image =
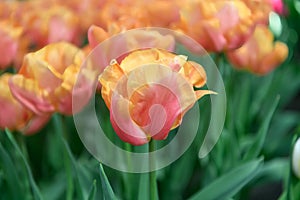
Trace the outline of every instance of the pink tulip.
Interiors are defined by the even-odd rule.
[[[120,61],[120,65],[116,60],[113,60],[100,76],[100,82],[102,86],[101,92],[104,100],[110,111],[110,117],[113,127],[117,134],[123,141],[136,145],[142,145],[148,142],[152,138],[156,140],[162,140],[166,138],[170,130],[180,125],[183,116],[193,105],[196,101],[204,95],[213,93],[212,91],[204,90],[200,90],[194,91],[193,87],[202,87],[206,82],[206,75],[204,69],[198,64],[187,60],[186,56],[179,56],[164,50],[154,49],[146,49],[144,50],[138,50],[128,54],[125,58]]]
[[[87,85],[83,86],[82,91],[73,91],[73,88],[82,63],[85,57],[83,51],[69,43],[63,42],[51,44],[36,52],[27,54],[24,59],[23,64],[18,74],[14,75],[10,80],[10,86],[12,93],[22,104],[35,113],[40,115],[57,111],[63,114],[71,114],[77,111],[72,109],[72,95],[80,95],[75,92],[85,92],[84,88],[88,89]],[[81,109],[83,105],[77,108]]]
[[[14,75],[10,74],[4,74],[0,76],[0,91],[1,89],[0,98],[0,102],[1,106],[0,113],[0,128],[2,129],[7,128],[11,130],[16,130],[20,131],[24,134],[29,135],[34,133],[41,129],[48,121],[51,115],[36,115],[21,104],[12,96],[8,83],[10,78]]]
[[[13,26],[9,21],[0,21],[0,46],[2,50],[0,54],[0,69],[4,69],[10,65],[11,64],[12,64],[17,55],[19,46],[19,40],[20,36],[22,33],[22,28],[17,26]]]
[[[237,68],[242,69],[246,69],[254,73],[261,74],[261,75],[269,73],[271,71],[283,62],[287,58],[288,54],[288,47],[284,43],[278,42],[274,42],[274,37],[270,30],[264,25],[258,25],[256,28],[254,33],[248,41],[239,49],[227,52],[227,56],[232,64]]]

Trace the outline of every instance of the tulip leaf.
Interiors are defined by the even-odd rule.
[[[39,199],[37,200],[43,199],[37,185],[36,184],[34,179],[29,165],[25,157],[19,147],[17,143],[11,133],[8,129],[5,129],[6,134],[8,137],[14,148],[17,152],[21,158],[25,167],[31,187],[33,193],[34,199]]]
[[[106,175],[103,168],[101,162],[99,165],[100,176],[103,193],[103,199],[110,200],[115,200],[117,199],[110,184]]]
[[[24,192],[21,187],[19,183],[20,183],[17,173],[16,174],[17,171],[13,162],[8,153],[2,145],[0,141],[0,169],[2,169],[6,179],[8,186],[9,191],[10,189],[11,198],[14,200],[18,200],[23,198],[24,196]]]
[[[97,189],[96,180],[94,180],[92,185],[88,196],[88,200],[95,200],[96,198]]]
[[[76,161],[74,157],[68,144],[63,136],[66,127],[63,127],[62,118],[57,114],[53,116],[54,124],[56,128],[56,134],[60,142],[60,144],[63,150],[64,161],[66,173],[67,175],[67,199],[73,199],[74,187],[74,183],[73,179],[75,179],[75,185],[77,194],[79,199],[84,199],[87,194],[87,189],[85,189],[84,185],[82,185],[80,180],[84,177],[83,173],[79,165]]]
[[[273,180],[282,180],[289,170],[289,160],[284,158],[278,158],[264,163],[264,165],[260,170],[258,176],[266,176],[268,179]],[[265,179],[266,181],[266,178]]]
[[[245,160],[249,160],[258,156],[260,152],[263,147],[268,131],[269,125],[271,121],[273,114],[279,102],[279,95],[274,101],[269,111],[266,115],[265,119],[260,128],[254,142],[251,146],[247,153],[245,154],[244,158]]]
[[[211,200],[228,199],[232,197],[243,187],[255,177],[259,171],[260,167],[262,163],[262,159],[257,159],[259,160],[250,161],[235,168],[229,172],[223,175],[217,179],[200,191],[191,197],[190,200],[198,200],[200,199]]]

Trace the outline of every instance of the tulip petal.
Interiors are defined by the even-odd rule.
[[[142,145],[146,143],[148,143],[149,139],[143,131],[131,118],[129,111],[130,102],[126,99],[116,93],[114,93],[112,97],[112,100],[110,114],[110,118],[114,129],[117,134],[123,141],[128,142],[134,145]]]
[[[45,94],[43,94],[43,92],[39,87],[37,82],[31,79],[27,79],[23,76],[18,74],[12,77],[9,81],[9,85],[13,96],[25,106],[32,111],[41,116],[44,112],[45,113],[53,112],[55,109],[53,105],[51,103],[46,97],[45,99]]]
[[[50,120],[51,116],[52,115],[44,115],[40,116],[38,115],[34,115],[27,125],[23,128],[22,127],[21,132],[25,135],[31,135],[37,132],[38,131]]]
[[[121,78],[124,74],[123,70],[120,67],[118,63],[114,60],[113,60],[109,66],[105,69],[99,78],[99,80],[102,86],[101,93],[104,100],[108,108],[110,108],[111,102],[112,91],[113,91],[117,84],[118,80],[122,79]]]
[[[197,63],[192,61],[187,61],[189,62],[186,62],[182,69],[179,73],[183,74],[193,86],[197,87],[201,87],[205,85],[206,81],[206,73],[204,69],[201,65]]]
[[[0,127],[4,129],[4,128],[8,128],[12,130],[17,129],[24,126],[31,116],[31,113],[26,110],[19,102],[14,99],[10,91],[8,84],[9,80],[12,75],[10,74],[2,74],[0,78],[0,103],[1,107],[0,118]]]
[[[127,94],[121,92],[117,86],[116,90],[126,97],[126,94],[134,106],[131,111],[132,118],[135,120],[138,125],[143,127],[143,129],[155,139],[165,139],[175,120],[179,123],[181,120],[183,112],[191,107],[196,102],[196,97],[192,87],[186,79],[179,74],[168,67],[155,64],[147,65],[138,68],[132,71],[127,75],[128,79],[127,83],[118,83],[123,89],[125,84],[127,87]],[[151,125],[154,117],[165,123],[161,131],[155,135],[152,133],[148,132],[151,127],[155,127],[155,125]],[[160,114],[152,117],[150,111],[153,105],[160,105],[162,109],[161,108]],[[166,113],[166,119],[164,119],[164,113]],[[159,112],[155,109],[157,114]],[[153,128],[157,130],[159,128]]]

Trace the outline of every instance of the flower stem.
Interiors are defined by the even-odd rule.
[[[154,200],[158,199],[157,188],[156,176],[156,172],[157,171],[153,170],[155,165],[155,160],[154,158],[150,156],[150,153],[154,151],[155,149],[155,144],[153,139],[151,139],[149,143],[149,168],[150,172],[149,171],[150,191],[150,200]]]

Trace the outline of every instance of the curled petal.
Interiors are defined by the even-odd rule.
[[[20,103],[15,100],[11,94],[8,84],[9,78],[13,75],[7,74],[2,74],[0,78],[0,91],[1,89],[0,98],[1,109],[0,116],[0,126],[3,130],[3,128],[8,128],[12,130],[18,129],[24,126],[31,116],[31,113],[26,110]]]
[[[50,120],[51,116],[52,115],[40,115],[42,116],[37,115],[33,115],[32,119],[31,119],[25,127],[20,130],[24,135],[31,135],[35,133],[45,126],[46,123]]]
[[[101,82],[102,88],[101,93],[104,100],[108,108],[110,108],[112,93],[117,84],[118,80],[122,79],[121,78],[124,74],[123,70],[120,67],[118,63],[115,60],[111,62],[111,63],[103,72],[99,78],[100,84]]]
[[[41,90],[36,81],[30,79],[26,79],[21,75],[15,75],[10,79],[9,84],[12,93],[15,98],[19,100],[22,104],[31,110],[35,113],[39,115],[43,115],[44,113],[48,113],[52,112],[56,109],[55,108],[51,103],[47,97],[48,95],[46,91]]]
[[[206,73],[203,67],[199,64],[195,62],[191,61],[184,63],[182,70],[179,72],[184,75],[191,84],[196,87],[201,87],[205,85],[207,77],[206,78]]]
[[[50,117],[49,115],[36,115],[29,110],[16,100],[10,92],[9,83],[10,78],[14,75],[6,73],[0,76],[0,91],[1,89],[0,98],[0,103],[2,107],[0,111],[0,128],[7,128],[11,130],[18,130],[27,135],[33,134],[42,128],[48,121]]]
[[[110,117],[112,124],[113,127],[119,137],[124,141],[130,143],[134,145],[142,145],[146,143],[148,143],[149,139],[148,138],[141,128],[131,119],[129,111],[129,102],[126,98],[125,100],[121,95],[115,94],[112,96],[112,100],[110,113]]]
[[[89,28],[88,33],[88,37],[89,45],[93,48],[94,48],[103,41],[108,38],[109,38],[109,34],[106,32],[101,28],[94,25],[93,25]]]

